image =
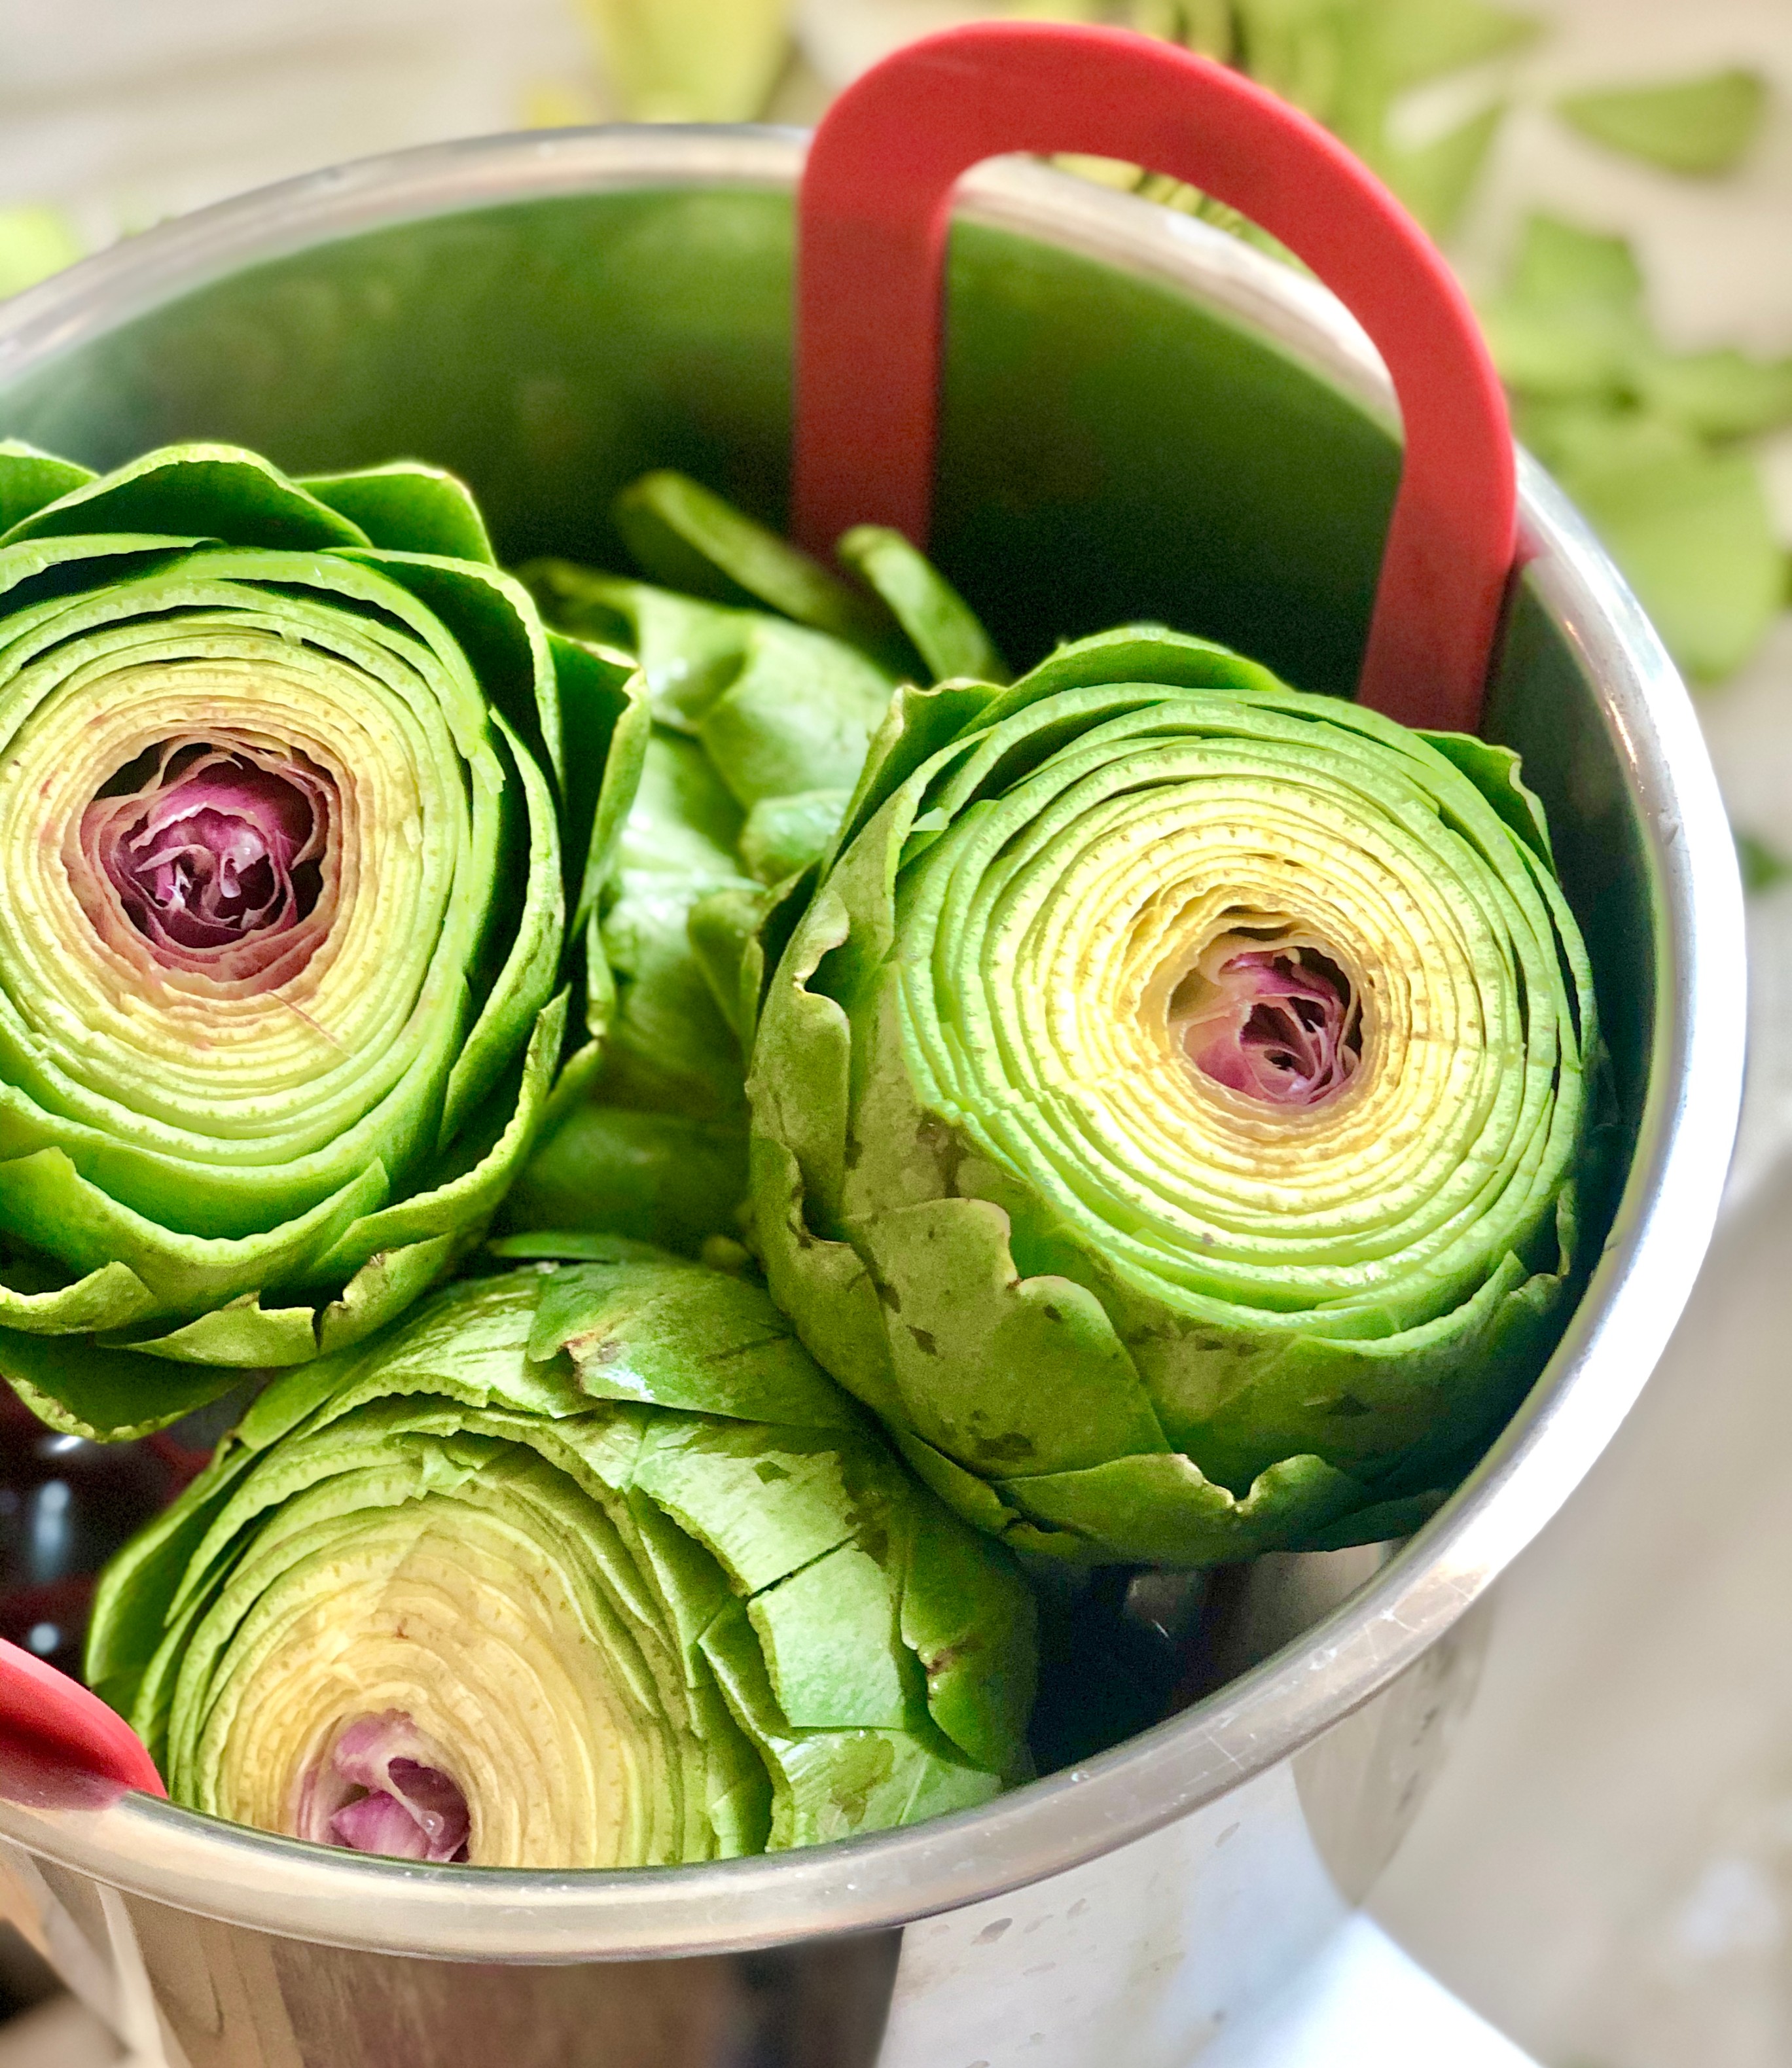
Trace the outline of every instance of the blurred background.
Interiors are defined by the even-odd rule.
[[[1243,67],[1329,124],[1387,178],[1443,243],[1480,307],[1525,440],[1565,482],[1632,580],[1693,685],[1734,822],[1750,901],[1750,1088],[1723,1231],[1692,1308],[1656,1383],[1592,1480],[1506,1582],[1479,1702],[1376,1907],[1407,1947],[1550,2068],[1782,2068],[1792,2061],[1792,0],[1053,0],[1005,11],[1122,22]],[[332,162],[454,136],[613,119],[810,121],[854,72],[910,35],[1004,7],[934,0],[0,0],[0,295],[174,214]],[[17,1937],[0,1929],[0,2068],[82,2068],[115,2052]],[[13,1596],[69,1557],[56,1517],[92,1508],[53,1439],[31,1431],[25,1506],[0,1509],[0,1562]],[[1080,163],[1071,169],[1225,221],[1203,197],[1129,167]],[[55,1655],[56,1602],[34,1594],[30,1643]]]

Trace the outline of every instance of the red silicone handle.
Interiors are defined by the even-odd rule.
[[[15,1645],[0,1639],[0,1766],[4,1766],[6,1745],[18,1745],[24,1753],[124,1788],[164,1797],[166,1789],[146,1748],[125,1720],[77,1682]]]
[[[1239,210],[1290,247],[1348,305],[1383,353],[1401,404],[1406,448],[1361,676],[1362,701],[1410,724],[1474,729],[1515,550],[1514,454],[1503,393],[1466,298],[1425,234],[1368,170],[1318,124],[1237,73],[1177,47],[1121,29],[1028,22],[971,23],[910,43],[861,76],[836,100],[816,131],[800,196],[792,530],[811,550],[825,555],[850,524],[880,521],[926,544],[935,460],[943,258],[953,189],[968,168],[996,153],[1069,152],[1129,160],[1195,185]]]

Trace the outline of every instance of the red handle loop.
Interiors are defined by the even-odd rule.
[[[5,1765],[8,1748],[17,1747],[28,1760],[40,1757],[79,1777],[95,1777],[121,1788],[165,1797],[165,1787],[145,1746],[123,1717],[67,1675],[10,1642],[0,1640],[0,1766]]]
[[[1121,29],[1016,21],[969,24],[910,43],[861,76],[833,104],[812,143],[799,202],[793,531],[813,551],[825,554],[850,524],[880,521],[926,544],[931,497],[941,348],[943,264],[954,186],[967,169],[996,153],[1068,152],[1130,160],[1195,185],[1236,208],[1288,246],[1347,304],[1383,353],[1402,407],[1406,450],[1361,674],[1361,700],[1410,724],[1475,727],[1516,541],[1515,462],[1504,395],[1465,296],[1426,235],[1369,171],[1321,127],[1240,75],[1177,47]]]

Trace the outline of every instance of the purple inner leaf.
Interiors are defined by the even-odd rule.
[[[318,1842],[355,1850],[439,1864],[466,1860],[470,1818],[464,1793],[437,1762],[441,1756],[403,1710],[392,1710],[358,1719],[339,1734],[328,1757],[303,1781],[295,1834]]]
[[[340,801],[334,779],[305,756],[256,743],[187,738],[165,742],[117,772],[84,810],[70,866],[77,895],[104,936],[128,949],[123,920],[162,968],[258,991],[271,988],[297,973],[327,934],[336,903]]]
[[[1248,1096],[1276,1105],[1314,1105],[1334,1096],[1348,1084],[1361,1057],[1361,1016],[1353,985],[1336,963],[1309,946],[1250,948],[1225,955],[1211,971],[1202,970],[1203,996],[1177,1028],[1186,1052],[1195,1066],[1215,1081]]]

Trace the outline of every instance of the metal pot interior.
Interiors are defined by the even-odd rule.
[[[602,564],[625,562],[606,512],[613,491],[650,466],[685,468],[775,524],[783,517],[790,385],[792,139],[770,133],[663,132],[454,146],[252,197],[122,247],[16,303],[0,326],[0,430],[103,467],[177,438],[238,441],[302,473],[416,455],[454,469],[474,484],[507,560],[549,552]],[[694,1944],[676,1917],[707,1911],[703,1942],[761,1943],[801,1930],[887,1921],[1013,1884],[1148,1830],[1290,1749],[1371,1693],[1444,1628],[1566,1496],[1642,1382],[1704,1246],[1733,1115],[1739,1024],[1713,990],[1737,919],[1727,834],[1683,692],[1635,607],[1558,496],[1533,472],[1525,506],[1538,564],[1516,588],[1486,729],[1520,747],[1555,827],[1563,877],[1593,952],[1631,1172],[1611,1247],[1563,1348],[1500,1452],[1450,1510],[1327,1626],[1325,1670],[1300,1646],[1084,1772],[1037,1784],[975,1815],[814,1855],[631,1877],[493,1877],[592,1952]],[[935,555],[1020,665],[1064,637],[1143,617],[1230,642],[1307,690],[1348,693],[1360,654],[1398,464],[1397,443],[1363,347],[1314,288],[1201,226],[1032,170],[992,181],[954,234]],[[396,1870],[241,1833],[134,1801],[95,1813],[0,1809],[0,1828],[149,1892],[224,1915],[242,1875],[271,1929],[278,1891],[373,1891]],[[1679,1251],[1658,1213],[1664,1186],[1680,1203]],[[449,1875],[438,1907],[467,1907],[466,1879]]]

